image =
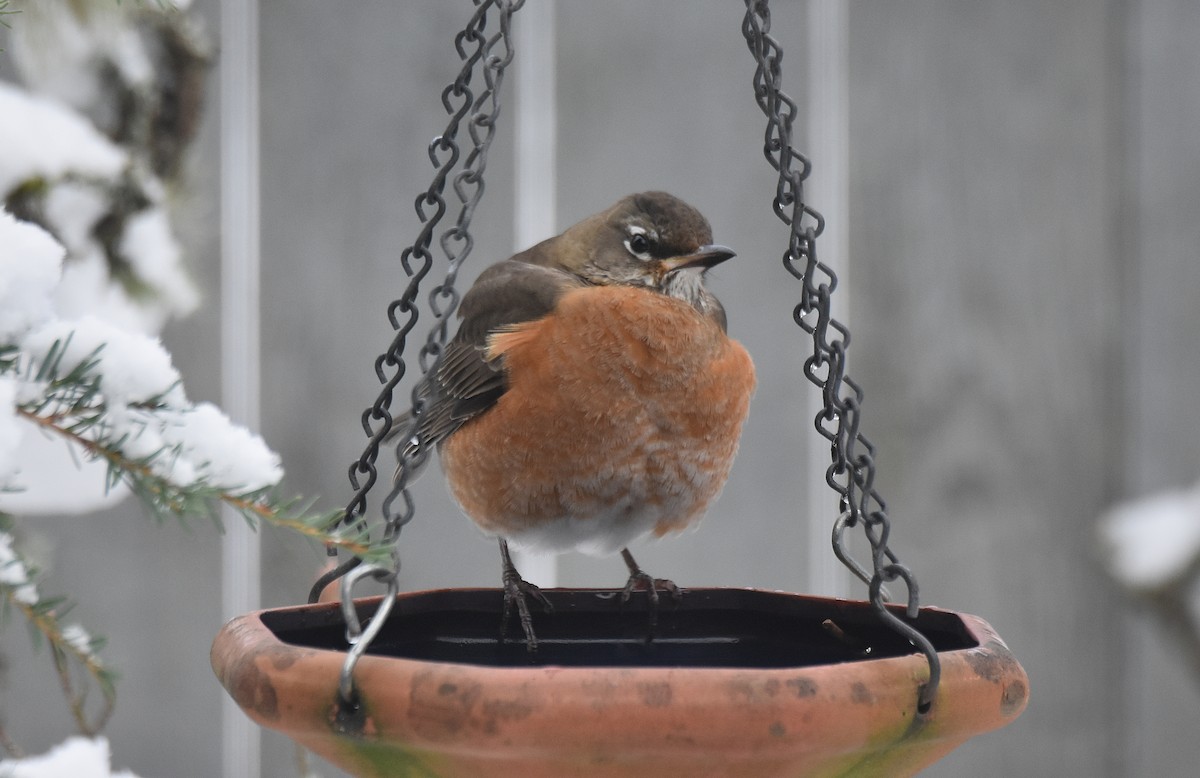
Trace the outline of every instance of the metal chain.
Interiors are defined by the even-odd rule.
[[[918,710],[926,714],[934,701],[940,679],[940,659],[928,638],[888,609],[882,583],[903,579],[908,593],[906,616],[915,620],[920,605],[917,579],[889,548],[890,522],[883,502],[875,488],[875,447],[859,433],[862,388],[845,374],[846,349],[851,339],[847,328],[830,316],[830,297],[838,282],[832,269],[818,261],[816,240],[824,230],[824,217],[804,202],[803,185],[811,170],[811,162],[792,146],[792,125],[798,106],[781,89],[782,48],[770,34],[769,0],[747,0],[742,32],[757,65],[753,80],[756,100],[767,119],[764,153],[769,163],[779,174],[773,207],[776,214],[791,230],[783,260],[784,268],[803,283],[801,300],[792,313],[796,323],[813,338],[813,351],[804,364],[804,375],[822,391],[824,407],[813,420],[817,432],[831,443],[831,463],[826,471],[826,481],[838,495],[841,515],[834,525],[832,540],[835,554],[857,576],[868,584],[870,599],[879,617],[927,656],[930,680],[919,691]],[[844,529],[861,525],[873,551],[870,572],[854,560],[843,543]]]
[[[829,298],[838,281],[832,271],[817,260],[815,241],[825,227],[821,215],[803,202],[803,185],[811,166],[791,145],[791,125],[798,108],[780,89],[782,48],[769,35],[770,19],[766,0],[748,0],[743,32],[758,64],[754,79],[756,100],[768,119],[765,155],[780,175],[773,210],[792,230],[783,260],[786,269],[804,283],[804,296],[793,312],[796,322],[813,337],[814,351],[804,365],[805,375],[822,390],[826,408],[814,419],[817,432],[830,441],[833,461],[826,473],[829,484],[839,494],[844,513],[834,529],[835,553],[865,580],[866,574],[841,545],[842,529],[862,524],[872,548],[871,600],[881,618],[915,644],[928,658],[931,676],[920,692],[919,710],[927,712],[935,696],[941,669],[937,655],[927,638],[889,611],[884,602],[882,582],[903,579],[909,592],[907,616],[915,618],[919,601],[916,579],[887,547],[890,525],[884,504],[874,489],[874,447],[857,432],[862,390],[844,372],[848,330],[829,315]],[[447,179],[462,154],[456,140],[462,120],[467,117],[472,148],[451,184],[461,206],[456,223],[438,238],[449,265],[444,280],[430,292],[428,301],[435,320],[417,359],[423,377],[412,390],[413,413],[399,439],[406,440],[414,434],[423,409],[422,384],[437,365],[447,340],[449,321],[460,300],[454,285],[459,269],[474,246],[468,226],[484,190],[483,175],[500,108],[499,91],[513,52],[510,30],[511,15],[525,0],[475,0],[477,9],[454,43],[463,65],[455,81],[443,91],[442,101],[450,119],[444,131],[427,149],[436,171],[431,186],[414,201],[422,227],[414,243],[402,253],[401,263],[410,280],[402,296],[388,307],[388,318],[396,334],[386,352],[375,360],[376,373],[383,387],[375,403],[361,415],[368,442],[363,454],[350,466],[349,477],[355,491],[342,520],[348,524],[365,524],[368,493],[379,476],[375,467],[381,443],[393,426],[390,408],[395,388],[407,373],[403,350],[419,316],[416,302],[422,282],[432,269],[431,239],[448,208],[443,195]],[[396,542],[402,527],[412,519],[415,509],[406,483],[428,455],[418,446],[413,454],[402,457],[395,485],[383,504],[385,540],[393,544],[392,564],[358,571],[343,586],[343,607],[349,600],[353,582],[367,576],[387,583],[394,591],[400,564]],[[348,639],[354,646],[344,665],[340,690],[343,701],[353,705],[352,671],[385,614],[381,612],[364,631],[356,618],[348,618]],[[313,602],[326,585],[359,564],[354,558],[317,582],[310,597]],[[481,59],[485,86],[476,98],[470,85]],[[489,10],[499,8],[498,33],[484,35]],[[398,511],[391,508],[397,498],[403,501]]]
[[[445,130],[428,145],[428,154],[436,172],[428,189],[416,198],[415,209],[422,226],[415,241],[401,253],[401,265],[409,280],[403,295],[388,306],[388,319],[396,334],[387,350],[375,360],[375,372],[383,387],[374,404],[362,413],[362,425],[369,440],[362,454],[349,468],[349,478],[355,492],[345,510],[342,522],[366,528],[367,495],[378,478],[376,464],[381,444],[394,427],[390,409],[394,391],[407,372],[403,351],[419,317],[417,302],[422,282],[433,267],[431,248],[434,232],[449,209],[444,194],[448,178],[460,205],[455,224],[439,235],[439,245],[449,263],[444,279],[429,292],[428,301],[434,319],[417,359],[422,375],[411,392],[413,412],[398,439],[406,440],[414,436],[423,407],[422,388],[439,362],[448,338],[448,325],[460,301],[455,284],[459,270],[474,246],[468,227],[484,190],[483,176],[500,109],[499,94],[506,68],[512,60],[511,17],[525,0],[474,0],[477,8],[464,29],[455,37],[455,47],[463,64],[455,80],[441,93],[442,104],[450,117]],[[400,565],[398,538],[401,530],[413,517],[415,508],[407,483],[429,455],[418,446],[415,454],[402,456],[394,486],[381,505],[384,521],[382,540],[392,546],[390,565],[371,565],[342,580],[343,610],[350,609],[353,583],[367,576],[388,585],[388,602],[398,590],[397,581]],[[344,663],[339,691],[342,702],[354,708],[353,670],[385,618],[389,605],[384,605],[364,630],[357,618],[347,618],[347,641],[353,646]],[[310,602],[316,601],[325,586],[359,566],[361,560],[354,557],[318,579],[310,593]],[[457,139],[464,119],[471,144],[459,171],[451,177],[463,154]],[[497,10],[496,32],[486,35],[489,11]],[[480,62],[484,83],[477,96],[472,86]]]
[[[418,355],[422,378],[411,390],[412,414],[398,439],[404,441],[415,435],[419,419],[424,410],[425,383],[440,360],[449,336],[448,324],[459,304],[460,296],[455,286],[459,270],[475,244],[468,227],[484,191],[483,177],[500,110],[500,90],[506,70],[514,55],[511,33],[511,15],[523,6],[525,0],[486,0],[471,20],[481,19],[477,29],[471,23],[455,42],[461,57],[465,54],[461,45],[468,40],[476,44],[476,51],[469,57],[458,80],[443,92],[443,102],[450,111],[450,101],[466,73],[479,59],[483,60],[484,87],[476,98],[463,84],[463,106],[470,105],[471,113],[466,127],[472,144],[461,171],[453,177],[452,186],[460,205],[456,223],[439,237],[439,244],[449,263],[443,281],[431,290],[428,299],[434,322]],[[393,488],[382,504],[387,523],[385,540],[392,541],[413,516],[413,503],[407,487],[411,476],[421,468],[428,456],[426,446],[399,446],[402,453]],[[483,16],[491,4],[500,8],[497,32],[490,37],[482,38]],[[454,145],[453,133],[449,131],[430,145],[432,158],[434,145],[444,141]],[[435,184],[440,195],[445,179],[440,169]],[[398,498],[404,501],[398,512],[391,507]]]

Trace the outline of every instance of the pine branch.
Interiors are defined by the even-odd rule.
[[[342,513],[338,511],[309,515],[307,505],[298,508],[298,500],[281,501],[267,489],[238,494],[203,484],[184,487],[174,484],[157,473],[153,466],[158,456],[170,456],[170,452],[163,452],[146,459],[127,458],[115,442],[89,437],[84,433],[102,423],[103,409],[87,406],[95,393],[89,388],[76,389],[74,402],[58,402],[44,401],[34,408],[18,407],[18,415],[70,442],[92,457],[105,461],[109,469],[109,487],[125,482],[160,522],[170,517],[182,519],[192,516],[205,516],[220,526],[215,504],[223,503],[232,507],[253,525],[260,521],[275,526],[292,530],[319,543],[336,547],[369,562],[383,561],[390,556],[385,546],[370,540],[366,532],[338,526]],[[63,378],[62,383],[78,386],[76,382]]]
[[[62,620],[73,607],[63,598],[45,598],[38,592],[37,571],[13,545],[13,537],[6,531],[12,520],[0,513],[0,590],[5,612],[14,609],[22,615],[31,627],[35,648],[39,648],[43,639],[48,645],[55,669],[79,731],[93,737],[101,731],[111,715],[115,701],[116,674],[104,665],[98,656],[104,645],[104,639],[91,637],[77,624],[63,625]],[[100,711],[91,717],[87,711],[87,698],[90,679],[100,691],[103,700]],[[73,676],[75,667],[81,668],[85,676],[82,686],[78,684]],[[11,742],[5,742],[4,749],[10,751]]]
[[[364,525],[343,527],[341,511],[314,512],[311,503],[279,498],[275,486],[283,476],[277,457],[258,437],[235,425],[214,406],[189,403],[180,388],[178,374],[143,342],[124,340],[117,333],[106,333],[99,346],[100,333],[73,331],[30,349],[27,340],[20,349],[0,343],[0,376],[19,381],[14,415],[65,441],[71,452],[106,465],[106,488],[126,484],[158,521],[206,516],[220,529],[219,506],[228,504],[254,528],[263,523],[289,529],[324,545],[336,547],[371,563],[389,559],[389,545],[369,537]],[[18,611],[30,625],[35,647],[47,644],[59,682],[79,731],[93,737],[106,724],[115,703],[115,676],[98,657],[104,641],[90,637],[80,626],[63,622],[71,607],[64,598],[42,598],[34,581],[36,572],[14,548],[8,518],[0,513],[0,606],[5,612]],[[14,748],[0,728],[0,750]],[[145,352],[131,359],[130,351]]]
[[[20,10],[11,10],[9,7],[10,3],[9,0],[0,0],[0,25],[11,30],[11,26],[3,17],[20,13]],[[0,739],[1,741],[4,733],[0,729]],[[6,50],[0,46],[0,54]],[[0,742],[0,746],[2,746],[3,742]]]

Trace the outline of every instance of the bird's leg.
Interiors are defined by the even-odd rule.
[[[531,596],[540,602],[547,612],[552,612],[554,608],[538,587],[524,580],[520,575],[513,563],[506,541],[501,537],[499,543],[502,560],[502,573],[504,590],[503,611],[501,626],[501,641],[503,641],[512,610],[515,605],[525,638],[528,651],[532,652],[537,649],[537,642],[525,596]]]
[[[621,596],[622,603],[628,602],[634,590],[644,590],[648,593],[649,605],[649,614],[651,637],[657,622],[657,614],[659,602],[659,589],[669,594],[675,602],[679,602],[682,596],[679,588],[674,582],[667,579],[654,578],[642,570],[626,547],[621,553],[624,560],[629,570],[630,574]]]

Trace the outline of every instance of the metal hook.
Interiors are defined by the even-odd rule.
[[[941,674],[940,659],[932,643],[916,628],[900,618],[885,605],[882,596],[883,586],[882,582],[885,577],[891,580],[901,577],[910,588],[906,615],[911,619],[915,619],[919,612],[919,606],[915,578],[907,568],[899,564],[893,564],[885,567],[873,577],[869,587],[870,599],[880,619],[885,622],[904,637],[925,656],[929,667],[929,677],[927,682],[921,686],[918,695],[918,713],[923,715],[929,712],[936,696]]]
[[[360,658],[366,651],[384,625],[399,593],[398,577],[393,570],[377,565],[363,565],[345,574],[341,580],[341,609],[346,625],[346,641],[350,646],[340,674],[338,692],[343,705],[354,706],[353,683],[353,672]],[[352,597],[353,586],[359,580],[368,576],[387,582],[387,593],[364,629],[359,619]]]

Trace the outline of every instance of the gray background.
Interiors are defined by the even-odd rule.
[[[850,96],[850,371],[865,387],[864,432],[879,446],[880,488],[895,522],[893,546],[920,576],[925,602],[981,614],[1003,635],[1031,675],[1032,701],[1012,726],[972,741],[926,773],[931,776],[1192,776],[1200,759],[1200,692],[1152,622],[1138,615],[1103,578],[1096,561],[1093,520],[1114,499],[1193,482],[1200,473],[1200,422],[1190,398],[1200,378],[1198,208],[1200,204],[1200,6],[1186,0],[942,2],[857,2],[849,8]],[[371,363],[391,338],[383,311],[404,283],[398,256],[417,233],[411,203],[431,177],[424,146],[445,124],[438,97],[457,67],[451,41],[470,4],[262,0],[264,436],[284,456],[288,488],[338,508],[350,496],[345,471],[364,445],[358,416],[378,391]],[[740,35],[740,3],[559,0],[559,220],[563,227],[633,190],[661,187],[685,197],[710,217],[716,239],[740,251],[712,282],[758,366],[760,382],[739,459],[724,495],[697,533],[634,550],[646,569],[688,585],[746,585],[794,590],[802,587],[808,389],[799,372],[806,346],[789,318],[798,293],[778,262],[787,234],[769,211],[774,179],[760,152],[763,121],[750,93],[751,60]],[[217,775],[219,688],[208,668],[208,645],[219,627],[218,540],[208,527],[152,529],[133,504],[87,519],[44,519],[33,526],[55,540],[51,587],[75,594],[78,619],[111,638],[106,657],[123,672],[118,710],[109,728],[117,763],[148,777]],[[217,399],[216,116],[211,114],[196,154],[186,233],[208,305],[165,337],[195,399]],[[497,584],[496,552],[451,505],[433,473],[417,485],[418,519],[403,533],[406,588]],[[10,663],[0,706],[12,735],[34,752],[58,741],[70,726],[44,657],[30,659],[24,631],[5,628],[0,646]],[[474,229],[478,244],[466,277],[511,252],[511,124],[502,122]],[[302,601],[322,553],[303,541],[270,530],[264,533],[265,605]],[[773,30],[785,48],[785,89],[804,99],[804,4],[777,2]],[[560,564],[564,585],[618,585],[624,578],[620,562],[568,556]],[[290,745],[268,732],[263,750],[266,776],[294,776]],[[196,0],[216,30],[215,1]]]

